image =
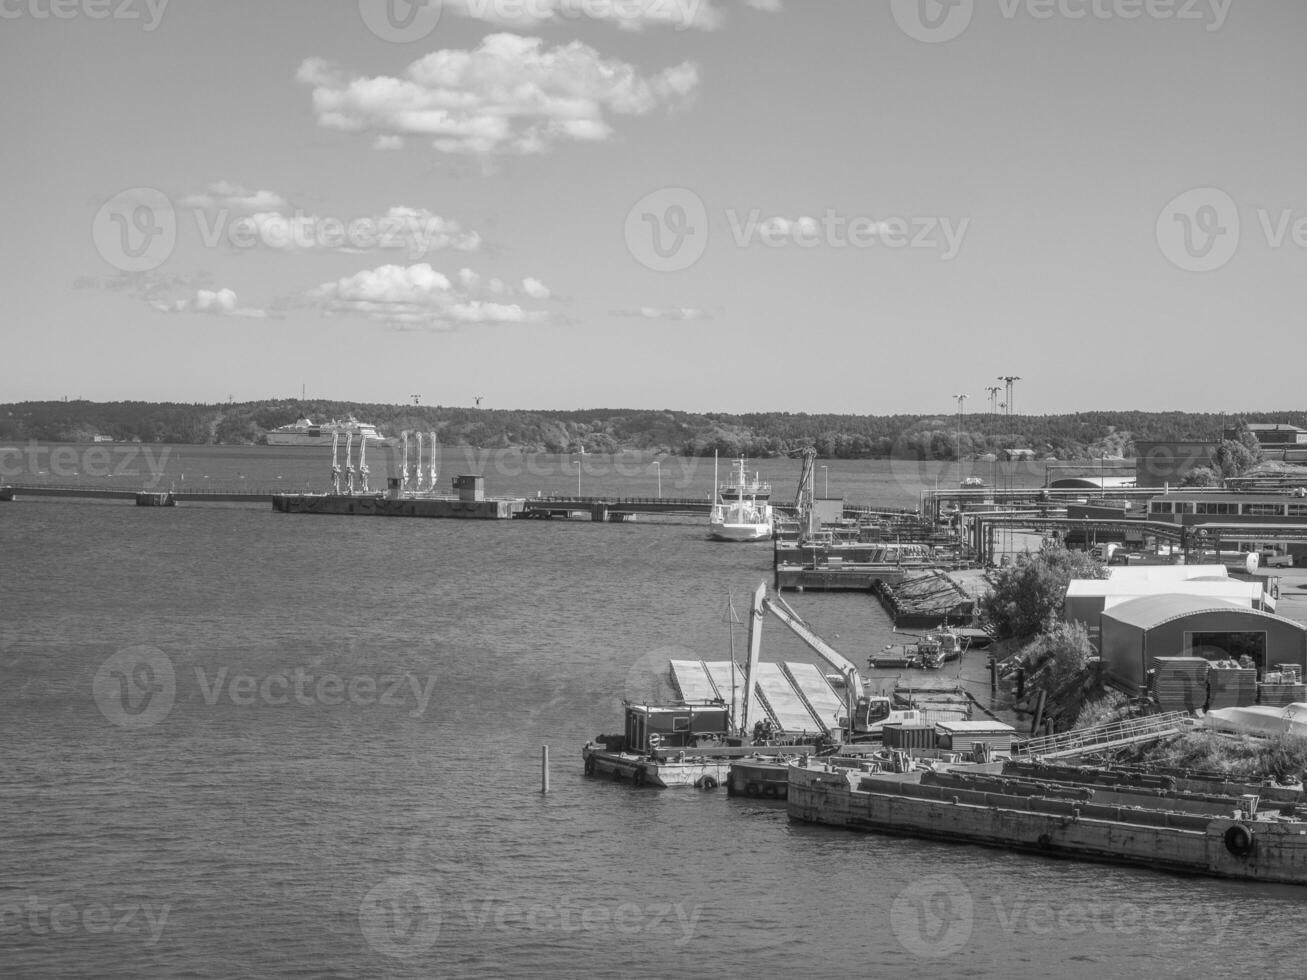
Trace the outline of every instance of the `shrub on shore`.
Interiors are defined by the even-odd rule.
[[[1268,778],[1284,781],[1301,779],[1307,771],[1307,736],[1284,735],[1269,739],[1202,731],[1189,733],[1144,749],[1137,760],[1142,763],[1172,768],[1195,769],[1224,773],[1248,781],[1258,781]]]

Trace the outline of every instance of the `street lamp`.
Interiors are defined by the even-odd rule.
[[[655,460],[653,464],[656,469],[658,484],[657,496],[661,500],[661,472],[660,461]]]
[[[957,402],[958,410],[957,451],[959,482],[962,478],[962,459],[961,444],[964,406],[964,402],[969,396],[966,394],[956,394],[952,396]]]
[[[577,497],[581,498],[581,484],[582,464],[585,453],[583,445],[577,459]]]
[[[824,463],[821,467],[823,471],[824,489],[823,499],[829,499],[828,468]]]
[[[1014,382],[1021,380],[1020,376],[998,376],[997,380],[1005,381],[1006,402],[1005,407],[1006,415],[1010,416],[1012,413],[1012,407],[1014,400]]]

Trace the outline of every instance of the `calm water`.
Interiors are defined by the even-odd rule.
[[[136,508],[125,504],[21,501],[0,505],[0,975],[148,977],[306,976],[349,977],[799,976],[1068,977],[1217,975],[1300,976],[1302,889],[1242,885],[791,825],[781,810],[712,793],[644,790],[583,778],[578,749],[590,735],[619,729],[621,696],[651,696],[671,655],[725,656],[731,643],[723,608],[769,575],[769,547],[710,544],[696,524],[476,523],[281,516],[261,507]],[[186,481],[319,481],[320,453],[183,448]],[[892,639],[890,623],[867,597],[800,595],[794,603],[830,641],[857,660]],[[831,494],[912,504],[918,488],[882,463],[830,463]],[[492,493],[563,489],[576,479],[556,458],[537,473],[485,468]],[[662,462],[663,493],[692,496],[711,487],[711,462],[672,482],[675,460]],[[635,475],[582,471],[582,481],[657,491],[646,460]],[[807,659],[801,644],[769,621],[763,649],[771,659]],[[789,497],[798,464],[773,460],[760,468]],[[540,746],[552,749],[552,792],[539,794]]]

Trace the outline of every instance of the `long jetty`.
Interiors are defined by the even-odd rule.
[[[7,485],[0,487],[0,500],[12,500],[22,497],[76,498],[98,500],[135,500],[139,503],[146,497],[164,499],[173,502],[271,503],[273,496],[284,491],[271,489],[221,490],[216,489],[196,490],[184,489],[180,490],[151,488],[139,490],[122,488],[35,484],[31,485]]]

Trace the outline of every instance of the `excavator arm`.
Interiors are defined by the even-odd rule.
[[[777,617],[817,655],[820,659],[844,678],[855,699],[860,700],[865,696],[862,680],[855,665],[827,643],[780,597],[772,598],[764,596],[761,601],[762,608]]]

